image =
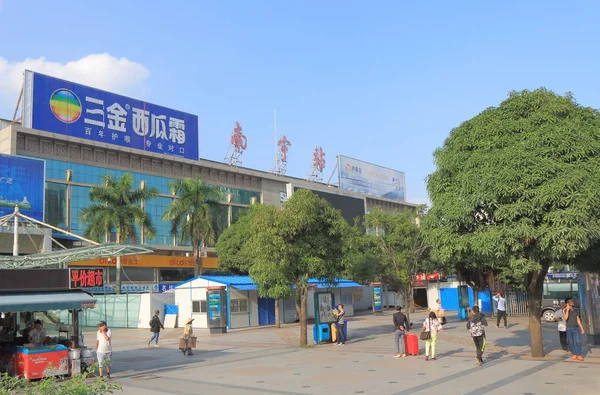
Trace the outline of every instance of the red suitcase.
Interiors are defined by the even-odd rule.
[[[408,355],[419,355],[419,337],[410,333],[405,334],[405,338],[406,354]]]

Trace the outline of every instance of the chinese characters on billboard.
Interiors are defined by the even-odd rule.
[[[149,151],[154,153],[178,156],[193,160],[198,160],[198,121],[197,116],[159,106],[86,86],[36,73],[26,70],[23,126],[26,127],[134,149]]]
[[[405,176],[403,172],[398,171],[386,168],[355,159],[340,155],[339,158],[339,175],[340,189],[367,194],[390,199],[405,200]]]
[[[45,163],[41,160],[5,155],[0,155],[0,216],[8,215],[13,213],[17,204],[23,214],[40,221],[44,221],[44,198],[45,176]]]
[[[69,268],[69,288],[73,289],[103,287],[104,285],[104,269],[102,268],[91,269],[87,268]]]

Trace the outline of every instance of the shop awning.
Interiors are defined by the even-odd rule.
[[[143,245],[112,244],[103,244],[48,252],[22,256],[8,256],[0,257],[0,268],[7,269],[36,268],[50,266],[58,266],[67,264],[74,261],[78,261],[102,258],[109,258],[118,256],[122,256],[148,254],[153,252],[153,248]]]
[[[85,292],[81,291],[66,291],[64,292],[19,293],[0,295],[0,312],[29,312],[53,310],[67,310],[96,307],[96,299]]]
[[[253,291],[258,289],[257,285],[254,282],[249,276],[207,276],[203,275],[178,284],[175,288],[194,281],[196,279],[201,279],[224,286],[228,286],[240,291]],[[336,284],[334,285],[330,284],[325,281],[316,279],[309,279],[309,285],[319,289],[338,288],[360,288],[361,285],[350,280],[344,279],[336,279]]]

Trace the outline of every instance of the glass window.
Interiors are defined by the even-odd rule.
[[[232,224],[236,223],[240,216],[247,212],[248,210],[248,208],[246,207],[232,206],[232,217],[231,222]]]
[[[194,277],[194,269],[184,268],[179,269],[160,269],[159,273],[159,277],[161,282],[168,281],[175,281],[180,282],[185,281]]]
[[[67,229],[66,218],[67,211],[66,194],[67,185],[49,182],[46,182],[45,187],[45,222],[56,227],[63,229]]]
[[[90,187],[72,186],[71,193],[71,232],[82,236],[85,230],[85,226],[80,221],[80,216],[83,209],[88,207],[90,203],[89,197]]]
[[[234,299],[230,300],[230,308],[231,313],[247,313],[248,311],[248,304],[247,299]]]
[[[206,313],[207,311],[207,304],[206,300],[200,300],[196,301],[192,301],[192,312],[195,313]]]
[[[130,282],[154,282],[154,269],[152,268],[122,267],[121,279],[123,284],[126,284]],[[109,270],[109,278],[111,283],[114,283],[116,280],[116,268],[111,267]]]

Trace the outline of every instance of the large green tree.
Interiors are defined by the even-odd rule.
[[[163,220],[168,220],[171,224],[170,234],[180,239],[181,244],[189,242],[192,246],[193,251],[195,274],[197,276],[202,275],[203,270],[201,256],[201,247],[205,248],[208,244],[216,241],[217,217],[224,208],[220,203],[223,196],[221,190],[208,184],[201,177],[194,179],[174,180],[170,185],[173,192],[176,197],[163,216]]]
[[[449,260],[472,256],[484,256],[522,279],[529,295],[530,327],[532,356],[539,357],[544,355],[541,328],[541,304],[544,279],[551,265],[577,261],[599,242],[600,233],[600,115],[597,110],[579,105],[570,94],[561,96],[545,89],[513,92],[497,107],[488,109],[451,131],[443,146],[434,152],[436,170],[428,177],[427,186],[432,205],[426,220],[426,238],[441,259]]]
[[[369,213],[365,215],[364,224],[367,230],[366,242],[367,256],[373,256],[378,260],[381,273],[381,279],[385,284],[390,285],[397,289],[402,295],[409,312],[414,311],[414,300],[413,293],[415,277],[423,267],[429,255],[429,248],[423,239],[420,224],[420,218],[424,215],[422,206],[415,210],[406,210],[402,212],[387,213],[380,208],[375,208]]]
[[[249,210],[241,215],[236,222],[221,234],[216,244],[216,251],[219,258],[219,268],[230,273],[248,275],[255,261],[255,257],[251,252],[249,240],[251,240],[257,220],[271,222],[274,217],[275,206],[265,206],[258,204],[254,204]],[[262,281],[256,281],[259,285],[258,290],[261,297],[271,298],[275,300],[275,325],[278,329],[281,325],[280,314],[280,300],[288,297],[292,294],[292,290],[285,281],[279,282],[273,281],[272,277]],[[261,213],[259,218],[256,218],[257,213]],[[257,272],[257,276],[262,274]]]
[[[314,278],[326,281],[333,285],[342,272],[343,237],[348,226],[341,213],[324,200],[308,190],[299,190],[283,205],[283,209],[279,210],[274,207],[265,207],[256,214],[253,221],[252,234],[249,247],[254,260],[249,273],[260,289],[268,289],[273,292],[285,292],[283,288],[293,287],[295,291],[296,307],[300,320],[300,345],[307,345],[307,302],[309,287],[309,279]]]
[[[155,231],[150,217],[141,207],[141,203],[158,195],[158,190],[154,188],[147,188],[133,189],[133,179],[132,174],[125,174],[117,181],[108,173],[102,178],[102,185],[91,187],[89,196],[91,203],[88,207],[82,209],[80,213],[80,220],[86,227],[84,236],[98,242],[109,242],[111,232],[116,232],[116,243],[127,242],[138,243],[139,239],[137,234],[136,225],[141,229],[146,237],[154,239]],[[116,265],[116,277],[117,293],[121,293],[121,260],[119,255]]]

